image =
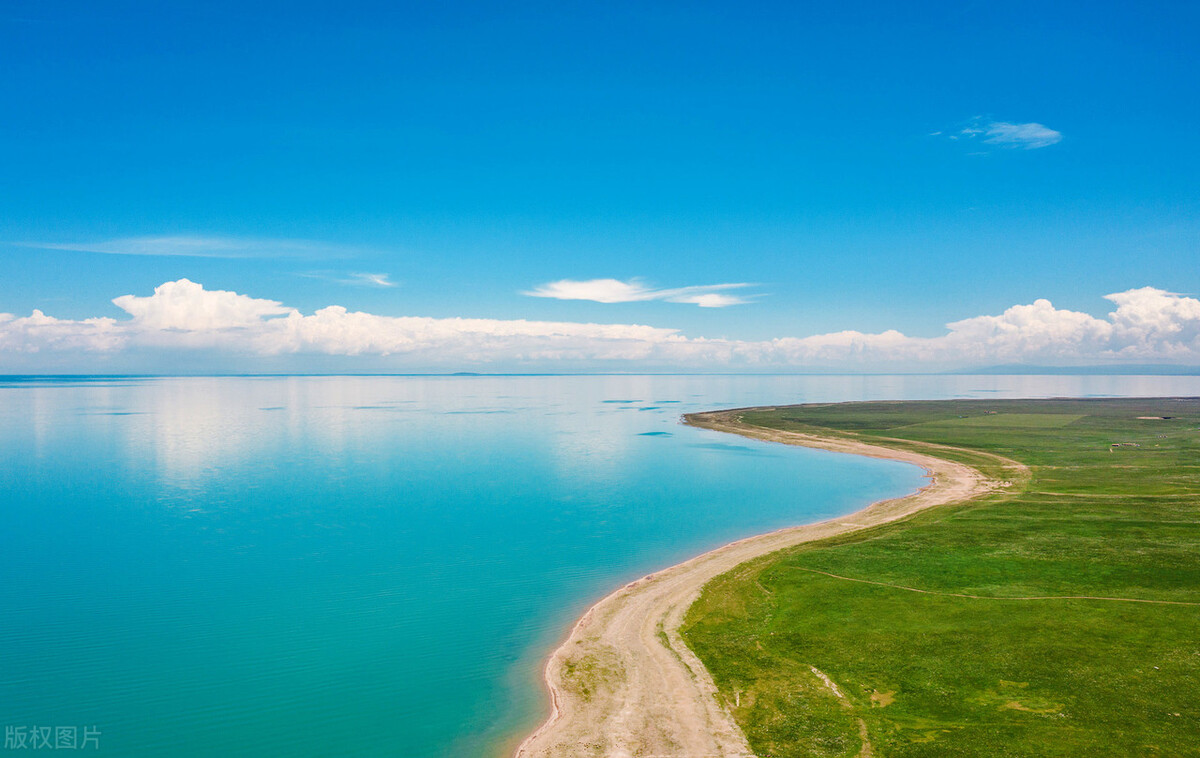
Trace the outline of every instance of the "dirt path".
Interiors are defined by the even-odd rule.
[[[548,719],[516,749],[516,758],[532,758],[602,756],[606,758],[744,758],[753,755],[741,730],[721,703],[710,675],[680,637],[679,628],[685,614],[707,582],[742,563],[783,548],[895,520],[930,507],[974,498],[1006,484],[990,479],[969,466],[918,453],[893,449],[854,440],[777,431],[742,424],[739,410],[690,415],[686,422],[694,426],[739,434],[757,439],[914,463],[926,469],[931,483],[907,497],[877,503],[846,518],[786,529],[738,541],[626,585],[596,604],[579,620],[564,643],[552,655],[544,671],[553,709]],[[1027,473],[1021,465],[1007,460],[1016,479]]]

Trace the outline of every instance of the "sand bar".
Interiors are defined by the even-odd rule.
[[[881,501],[846,517],[785,529],[737,541],[628,584],[598,602],[578,621],[563,644],[551,654],[545,668],[545,680],[552,708],[546,720],[516,748],[516,758],[581,758],[589,755],[610,758],[745,758],[753,755],[745,737],[721,701],[709,673],[678,635],[685,614],[707,582],[747,561],[787,547],[896,520],[926,508],[972,499],[1006,485],[967,465],[916,452],[894,449],[852,439],[778,431],[744,424],[740,417],[751,408],[688,415],[685,422],[698,427],[739,434],[750,438],[912,463],[925,468],[930,483],[909,496]],[[1021,464],[1001,458],[1017,479],[1026,471]]]

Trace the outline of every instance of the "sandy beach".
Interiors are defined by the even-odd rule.
[[[906,497],[877,502],[851,515],[818,523],[784,529],[735,542],[627,584],[596,604],[578,621],[563,644],[553,652],[544,669],[551,702],[550,716],[515,750],[517,758],[602,756],[616,758],[670,758],[745,757],[753,755],[742,732],[722,703],[709,673],[680,637],[679,628],[689,607],[709,580],[755,558],[802,543],[889,522],[931,507],[972,499],[1007,484],[988,477],[970,466],[921,453],[899,450],[850,439],[778,431],[744,424],[740,416],[751,408],[688,415],[685,422],[693,426],[737,434],[755,439],[912,463],[925,469],[930,483]]]

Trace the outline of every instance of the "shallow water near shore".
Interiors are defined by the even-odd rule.
[[[545,707],[540,662],[588,605],[625,582],[743,536],[840,515],[921,486],[923,472],[904,464],[755,442],[679,425],[684,412],[753,405],[850,400],[1200,394],[1200,377],[816,376],[473,376],[461,377],[0,378],[0,723],[12,727],[96,727],[99,750],[117,756],[485,755],[537,722]]]

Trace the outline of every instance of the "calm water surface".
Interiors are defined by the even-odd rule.
[[[749,377],[589,376],[585,377],[370,377],[3,380],[0,386],[0,725],[96,727],[101,752],[112,755],[237,756],[466,756],[487,754],[536,721],[545,706],[539,684],[541,659],[587,606],[619,584],[734,539],[787,525],[837,516],[921,485],[921,472],[907,465],[776,446],[679,426],[677,417],[690,410],[791,402],[908,398],[1200,394],[1200,377]]]

